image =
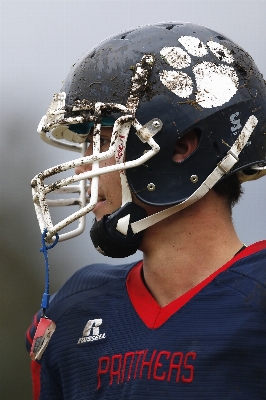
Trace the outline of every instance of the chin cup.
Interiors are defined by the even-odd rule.
[[[146,217],[146,213],[145,210],[133,203],[128,203],[110,215],[104,215],[100,221],[95,220],[91,229],[90,234],[93,244],[97,251],[106,256],[114,258],[123,258],[132,255],[138,250],[142,237],[142,232],[135,234],[132,231],[130,224]],[[127,216],[130,215],[128,230],[126,235],[122,234],[116,229],[118,221],[122,218]]]

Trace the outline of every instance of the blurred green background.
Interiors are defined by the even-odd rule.
[[[157,1],[153,0],[94,0],[22,1],[2,0],[0,4],[1,54],[1,107],[0,111],[1,133],[0,149],[1,203],[1,236],[0,240],[1,252],[0,307],[1,311],[0,398],[4,400],[26,400],[31,398],[31,385],[29,369],[29,357],[25,350],[24,335],[33,315],[39,308],[44,287],[44,260],[40,252],[41,238],[31,198],[30,181],[35,174],[46,168],[67,160],[74,156],[48,146],[39,139],[36,129],[40,119],[46,112],[53,94],[58,91],[70,67],[85,52],[102,40],[118,32],[140,25],[165,21],[188,21],[208,26],[230,37],[246,49],[252,55],[261,71],[266,77],[265,24],[266,0],[172,0]],[[82,236],[57,245],[49,254],[51,273],[51,292],[55,292],[75,270],[90,262],[100,262],[103,258],[92,247],[87,236],[92,218],[88,218],[88,227]],[[241,238],[247,245],[265,237],[266,215],[265,211],[266,197],[266,179],[245,185],[246,194],[234,211],[234,221]],[[136,254],[132,259],[139,259],[141,254]]]

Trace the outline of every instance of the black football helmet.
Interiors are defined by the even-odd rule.
[[[58,147],[84,151],[88,134],[93,128],[93,156],[78,158],[67,163],[58,165],[39,174],[32,180],[33,198],[41,230],[47,229],[47,241],[53,241],[52,237],[64,227],[92,210],[97,202],[97,180],[99,175],[116,170],[120,171],[123,194],[121,208],[94,224],[91,234],[95,247],[101,252],[112,257],[124,257],[137,251],[141,238],[141,232],[149,226],[198,200],[220,180],[231,174],[237,173],[241,181],[256,179],[266,174],[266,84],[252,58],[242,48],[220,33],[195,24],[174,22],[156,24],[133,29],[105,40],[79,60],[71,69],[60,92],[55,95],[46,115],[41,120],[38,131],[43,140]],[[185,161],[178,163],[173,161],[173,150],[178,139],[195,128],[199,134],[199,146]],[[78,211],[54,226],[49,211],[49,205],[77,204],[81,207]],[[50,184],[44,184],[45,178],[87,163],[92,165],[91,171],[58,180]],[[99,153],[100,126],[114,126],[109,152]],[[143,203],[158,206],[167,206],[167,210],[146,218],[144,210],[132,203],[132,192]],[[47,194],[55,192],[80,192],[79,198],[48,200]],[[99,168],[99,161],[115,155],[116,164],[111,167]],[[82,221],[79,230],[60,236],[61,240],[80,233],[85,225]],[[91,180],[91,199],[86,199],[86,179]]]

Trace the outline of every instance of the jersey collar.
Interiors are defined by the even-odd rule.
[[[237,253],[234,257],[221,267],[197,285],[167,305],[163,307],[159,305],[150,293],[143,282],[142,275],[143,262],[142,261],[135,265],[130,271],[128,275],[126,284],[129,297],[134,308],[138,315],[147,327],[153,329],[159,328],[162,325],[174,314],[214,279],[217,275],[226,270],[239,260],[266,248],[266,241],[261,241],[247,247],[239,253]]]

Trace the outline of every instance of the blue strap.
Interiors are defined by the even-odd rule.
[[[48,230],[47,231],[47,227],[42,234],[42,247],[39,252],[43,252],[45,261],[46,276],[45,277],[45,291],[42,298],[41,306],[43,310],[43,314],[44,316],[46,311],[49,307],[49,302],[50,298],[49,289],[49,271],[48,250],[52,249],[58,242],[59,238],[59,236],[57,232],[55,241],[51,245],[47,246],[45,240],[46,235]]]

